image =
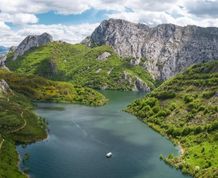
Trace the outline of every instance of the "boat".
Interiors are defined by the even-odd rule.
[[[112,156],[112,152],[108,152],[106,155],[106,158],[111,158]]]

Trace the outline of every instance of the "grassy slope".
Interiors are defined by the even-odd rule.
[[[89,88],[77,86],[68,83],[62,82],[56,82],[45,79],[41,77],[35,76],[29,75],[31,76],[27,76],[23,74],[18,74],[11,72],[6,71],[4,70],[0,70],[0,77],[1,79],[5,79],[6,81],[13,90],[19,93],[21,93],[25,95],[34,100],[36,100],[54,102],[77,103],[89,105],[96,106],[102,105],[106,103],[106,98],[101,94],[100,93]]]
[[[16,150],[15,144],[11,141],[5,141],[0,151],[0,177],[3,178],[26,178],[26,176],[20,172],[17,168],[18,156]]]
[[[39,117],[32,112],[33,107],[32,106],[31,101],[22,95],[15,93],[9,92],[11,93],[5,94],[0,96],[0,134],[1,136],[0,141],[1,145],[0,152],[0,177],[5,178],[11,177],[12,178],[16,178],[27,177],[17,169],[18,156],[16,151],[15,142],[24,143],[30,143],[47,137],[46,129],[46,125],[43,119]]]
[[[76,84],[87,86],[98,89],[107,87],[109,89],[114,89],[129,90],[133,87],[127,82],[121,79],[125,70],[130,73],[134,81],[136,76],[141,78],[144,81],[152,88],[154,87],[153,82],[149,74],[145,72],[143,68],[138,66],[138,67],[128,66],[126,61],[119,58],[109,46],[101,46],[93,48],[89,48],[83,45],[75,45],[64,43],[57,42],[53,42],[48,45],[33,49],[15,61],[11,61],[11,56],[14,54],[8,54],[7,65],[10,69],[20,73],[35,74],[54,80],[66,81],[70,81]],[[106,51],[112,54],[107,60],[103,61],[96,60],[99,55]]]
[[[151,127],[160,133],[170,138],[174,142],[181,145],[185,152],[179,157],[174,157],[173,155],[169,155],[165,160],[167,162],[182,170],[185,173],[193,174],[196,177],[206,178],[218,177],[218,61],[213,62],[195,65],[183,73],[167,81],[144,98],[136,101],[127,107],[127,111],[135,115],[140,118]]]
[[[91,105],[96,106],[103,105],[107,101],[105,97],[101,94],[97,92],[92,89],[84,87],[75,86],[71,84],[63,82],[58,82],[50,81],[41,77],[33,76],[27,76],[23,74],[17,74],[4,70],[0,70],[0,79],[4,79],[9,85],[13,92],[9,92],[6,94],[0,91],[0,177],[3,178],[22,178],[26,176],[20,172],[17,168],[18,156],[16,150],[15,143],[23,143],[25,144],[30,143],[46,138],[47,135],[46,130],[46,125],[44,120],[35,114],[32,110],[33,106],[30,100],[50,101],[57,102],[77,103]]]

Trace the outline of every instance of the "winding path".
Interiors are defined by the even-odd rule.
[[[0,144],[0,151],[5,140],[3,139],[1,143]]]
[[[20,127],[14,130],[9,132],[10,133],[14,133],[19,131],[25,128],[27,123],[25,119],[23,119],[23,113],[22,111],[21,116],[24,122],[24,124]]]

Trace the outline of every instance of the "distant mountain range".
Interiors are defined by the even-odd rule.
[[[218,28],[212,27],[206,28],[190,25],[184,27],[171,24],[161,24],[155,27],[150,27],[146,25],[133,23],[120,19],[110,19],[104,21],[95,29],[93,33],[82,41],[80,45],[74,45],[63,42],[53,42],[52,36],[47,33],[33,36],[29,36],[24,39],[13,52],[13,56],[8,56],[7,65],[9,69],[31,74],[35,74],[57,80],[71,81],[94,88],[107,89],[118,89],[148,91],[153,88],[155,81],[163,81],[183,71],[188,67],[194,64],[205,62],[218,59]],[[121,82],[124,85],[121,87]]]
[[[0,46],[0,55],[2,55],[8,52],[9,48],[2,46]]]

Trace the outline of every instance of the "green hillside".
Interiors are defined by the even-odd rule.
[[[6,64],[10,69],[19,73],[31,74],[35,74],[54,80],[64,81],[68,81],[72,82],[72,83],[99,89],[104,88],[110,89],[131,90],[134,86],[134,82],[138,77],[147,84],[150,88],[154,87],[154,82],[150,75],[141,67],[137,66],[131,66],[128,64],[127,59],[123,60],[108,46],[101,46],[93,48],[90,48],[80,44],[74,45],[63,42],[53,42],[43,46],[31,50],[24,55],[25,56],[20,57],[15,61],[12,60],[13,53],[9,53]],[[111,56],[104,60],[98,60],[99,56],[105,52],[109,52]],[[131,80],[130,82],[123,79],[124,72],[130,76]]]
[[[61,82],[56,82],[45,79],[44,78],[32,75],[17,74],[12,72],[9,72],[5,70],[0,70],[0,79],[4,79],[9,85],[13,90],[24,95],[25,95],[33,100],[53,102],[74,103],[84,104],[94,106],[99,106],[104,104],[108,101],[107,100],[103,95],[96,91],[92,89],[86,87],[82,87],[70,84],[71,83]]]
[[[4,79],[8,83],[10,90],[6,92],[0,88],[0,178],[23,178],[27,176],[20,172],[17,167],[18,160],[18,156],[16,150],[15,143],[28,144],[36,141],[41,140],[47,137],[45,120],[36,115],[33,111],[33,105],[31,101],[33,100],[51,102],[56,102],[73,103],[84,104],[94,106],[99,106],[104,104],[108,101],[103,95],[98,92],[86,87],[81,87],[73,85],[69,83],[51,81],[37,76],[18,74],[4,70],[0,70],[0,79]]]
[[[182,154],[178,157],[170,155],[166,158],[160,157],[170,164],[182,170],[182,172],[191,174],[195,177],[206,178],[213,178],[218,177],[218,61],[212,61],[214,62],[200,64],[192,66],[183,73],[165,82],[164,83],[142,99],[140,99],[128,106],[127,111],[135,115],[161,134],[166,136],[175,143],[180,145]]]
[[[30,143],[46,138],[47,135],[46,130],[46,124],[44,120],[38,116],[32,111],[33,107],[30,100],[23,96],[17,93],[11,92],[0,96],[0,155],[0,177],[22,178],[26,176],[18,170],[17,166],[18,160],[18,156],[16,150],[15,143]]]

